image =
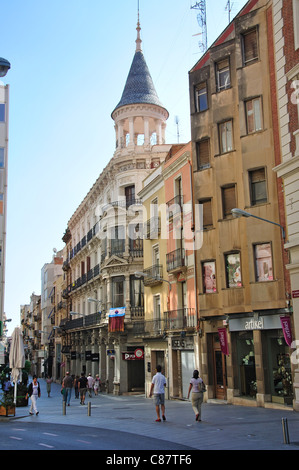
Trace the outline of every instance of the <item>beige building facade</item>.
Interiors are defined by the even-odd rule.
[[[273,171],[275,164],[268,40],[270,1],[248,1],[241,11],[190,72],[190,91],[194,188],[194,198],[203,208],[203,245],[196,255],[201,341],[201,372],[208,389],[207,397],[223,399],[230,403],[238,403],[256,406],[269,406],[274,403],[291,405],[293,396],[290,351],[283,334],[281,316],[290,319],[285,282],[283,256],[283,236],[280,227],[257,219],[261,218],[281,225],[276,177]],[[232,212],[235,207],[254,217],[234,218]]]
[[[273,0],[273,27],[276,74],[279,148],[281,155],[281,163],[274,168],[278,178],[282,180],[284,190],[287,232],[285,247],[289,255],[289,262],[287,266],[290,275],[291,285],[291,294],[289,300],[293,308],[294,329],[293,338],[297,342],[293,344],[294,368],[294,409],[299,410],[299,379],[298,356],[299,324],[299,127],[298,123],[299,109],[299,0],[293,0],[283,1]]]

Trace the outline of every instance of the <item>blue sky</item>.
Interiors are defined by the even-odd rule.
[[[137,12],[137,0],[115,0],[111,2],[100,0],[0,0],[1,14],[0,55],[11,62],[11,69],[3,81],[10,85],[9,157],[5,314],[14,321],[8,324],[10,335],[19,321],[20,305],[29,303],[32,292],[40,294],[41,267],[52,260],[53,248],[63,249],[62,237],[70,218],[105,166],[112,157],[115,147],[115,134],[111,113],[120,99],[135,51]],[[167,143],[177,143],[176,115],[179,120],[180,142],[188,142],[190,138],[190,126],[188,72],[201,56],[198,44],[200,40],[196,10],[189,8],[197,2],[190,0],[140,0],[140,15],[142,48],[160,100],[170,113],[166,134]],[[212,43],[228,24],[227,0],[207,0],[208,46]],[[233,1],[232,18],[247,1]]]

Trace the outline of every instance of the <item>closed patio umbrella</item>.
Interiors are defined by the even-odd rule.
[[[14,384],[14,402],[16,405],[17,393],[17,381],[22,379],[22,370],[25,365],[25,357],[24,350],[23,337],[22,332],[20,327],[16,327],[13,331],[9,357],[9,366],[12,370],[11,374]]]

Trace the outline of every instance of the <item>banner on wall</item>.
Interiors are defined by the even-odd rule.
[[[218,331],[221,348],[222,353],[226,355],[229,355],[228,340],[227,336],[227,332],[226,328],[218,328]]]
[[[124,331],[124,323],[125,311],[125,307],[121,307],[119,308],[111,308],[109,312],[109,332],[113,332]]]
[[[291,346],[292,340],[291,324],[290,317],[284,316],[285,317],[280,317],[280,319],[285,340],[288,346]]]

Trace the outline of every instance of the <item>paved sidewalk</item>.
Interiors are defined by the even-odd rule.
[[[42,395],[37,404],[39,412],[39,416],[29,416],[29,407],[16,409],[16,418],[28,422],[40,422],[100,428],[130,433],[138,443],[138,435],[151,437],[172,442],[174,451],[177,444],[185,445],[194,449],[211,450],[299,450],[299,414],[290,410],[280,410],[209,403],[202,404],[202,422],[196,422],[190,401],[166,400],[166,422],[155,423],[156,416],[153,400],[147,399],[142,395],[128,395],[116,396],[108,394],[100,394],[91,398],[86,397],[85,405],[80,405],[80,400],[76,399],[72,390],[71,405],[66,407],[66,413],[63,415],[62,397],[59,384],[52,384],[51,398],[47,398],[46,385],[44,379],[39,379]],[[287,418],[289,432],[290,444],[284,444],[282,425],[282,418]],[[90,415],[88,415],[88,402],[91,402]]]

